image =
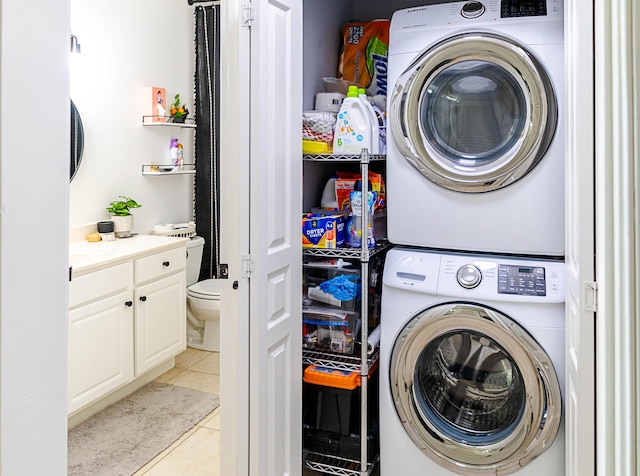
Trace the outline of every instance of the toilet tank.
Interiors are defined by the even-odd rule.
[[[204,243],[205,243],[204,238],[195,235],[187,244],[186,274],[187,286],[197,283],[199,279],[200,270],[202,259]]]

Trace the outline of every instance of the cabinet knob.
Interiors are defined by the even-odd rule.
[[[166,267],[170,266],[170,262],[168,261],[166,261],[162,263],[164,267]]]
[[[125,304],[125,306],[130,307],[134,304],[133,303],[132,301],[126,301]]]
[[[145,296],[141,296],[139,299],[140,301],[145,302],[147,299],[147,297]]]

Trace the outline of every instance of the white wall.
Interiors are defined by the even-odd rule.
[[[0,475],[66,475],[67,276],[67,209],[69,134],[68,72],[69,51],[68,0],[31,0],[26,6],[23,0],[0,0]]]
[[[71,67],[70,93],[82,117],[85,133],[85,150],[80,168],[70,187],[70,226],[82,225],[110,218],[105,208],[120,195],[131,196],[143,206],[133,211],[135,218],[134,232],[149,233],[154,224],[183,222],[192,219],[193,175],[155,177],[143,176],[140,171],[143,164],[168,161],[170,139],[178,137],[185,148],[185,163],[193,163],[194,134],[192,129],[141,127],[142,115],[149,112],[151,99],[144,94],[144,87],[156,86],[166,88],[168,103],[177,92],[194,115],[194,7],[188,5],[187,0],[152,0],[93,2],[71,0],[71,32],[77,36],[82,48],[82,55],[74,55]]]

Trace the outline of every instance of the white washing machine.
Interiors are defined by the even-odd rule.
[[[522,259],[492,255],[448,254],[408,248],[395,248],[387,254],[383,278],[380,353],[380,466],[383,475],[470,475],[563,476],[565,472],[564,427],[562,396],[564,384],[564,263],[558,260]]]
[[[397,11],[391,20],[388,68],[388,125],[393,139],[388,141],[387,164],[388,237],[392,243],[442,249],[556,257],[564,256],[564,193],[563,28],[562,0],[484,0],[431,5]]]

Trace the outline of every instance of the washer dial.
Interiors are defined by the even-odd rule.
[[[456,277],[458,282],[463,288],[470,289],[477,287],[480,283],[482,279],[482,274],[479,268],[471,264],[467,264],[458,269]]]
[[[477,1],[470,1],[463,6],[461,10],[461,15],[465,18],[471,19],[476,18],[482,15],[485,11],[485,6],[481,2]]]

